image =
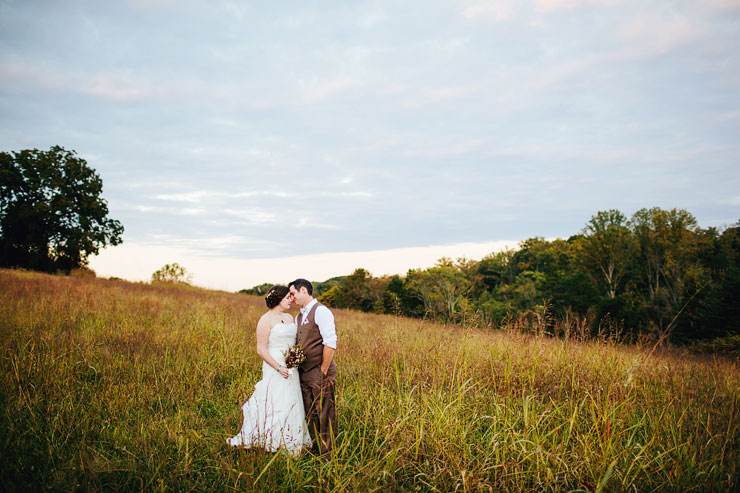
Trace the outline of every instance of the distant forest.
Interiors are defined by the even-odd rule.
[[[521,242],[519,249],[493,253],[479,260],[441,258],[432,268],[410,270],[404,275],[374,277],[362,267],[351,274],[316,283],[314,295],[324,304],[333,307],[432,319],[445,322],[496,328],[509,328],[568,337],[609,337],[624,341],[654,340],[681,343],[712,339],[738,342],[740,338],[740,222],[723,229],[700,227],[693,215],[685,210],[652,208],[638,210],[629,218],[617,210],[600,211],[588,221],[581,232],[566,239],[550,241],[537,237]],[[265,294],[268,284],[241,291],[251,294]]]

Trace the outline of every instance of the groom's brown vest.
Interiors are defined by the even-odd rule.
[[[307,371],[321,364],[323,357],[323,339],[320,333],[319,328],[315,321],[315,311],[321,304],[317,302],[306,315],[306,323],[304,323],[303,314],[298,313],[297,322],[297,339],[306,357],[305,361],[300,367],[303,371]]]

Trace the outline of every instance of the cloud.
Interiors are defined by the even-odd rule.
[[[169,215],[192,216],[204,216],[208,215],[209,211],[202,207],[187,207],[183,208],[173,207],[159,207],[139,204],[134,206],[134,210],[148,214]]]
[[[718,10],[740,10],[740,0],[705,0],[709,6]]]
[[[370,199],[374,198],[376,194],[372,192],[368,191],[351,191],[347,192],[339,192],[335,194],[330,193],[321,195],[328,196],[333,196],[337,195],[341,197],[355,198],[364,199]]]
[[[596,164],[617,164],[639,158],[641,154],[630,147],[604,148],[575,147],[571,145],[559,144],[553,144],[547,145],[539,144],[537,145],[528,145],[519,147],[513,146],[500,147],[482,152],[483,156],[494,158],[501,157],[505,158],[509,157],[544,159],[555,162],[586,162]]]
[[[174,8],[179,3],[174,0],[127,0],[127,4],[135,10],[145,12],[167,10]]]
[[[617,28],[616,36],[621,45],[617,51],[617,55],[625,57],[648,57],[665,54],[678,48],[698,38],[702,33],[701,25],[694,20],[689,19],[688,14],[676,14],[668,16],[651,13],[646,13],[632,17]]]
[[[156,180],[138,181],[135,177],[130,181],[126,181],[118,184],[118,186],[123,187],[129,190],[137,191],[142,189],[163,190],[176,190],[191,187],[190,183],[184,180]]]
[[[297,228],[308,229],[321,229],[336,230],[341,229],[338,225],[322,223],[323,222],[318,221],[313,218],[304,216],[304,217],[299,218],[297,224],[295,225]]]
[[[542,25],[542,20],[538,18],[537,13],[547,13],[558,10],[571,9],[588,6],[612,6],[618,4],[621,0],[532,0],[528,1],[520,0],[476,0],[462,10],[462,16],[471,19],[502,21],[521,20],[528,17],[528,24],[533,26]]]
[[[199,207],[191,207],[187,208],[179,209],[179,214],[189,216],[204,216],[208,214],[208,212],[205,208]]]
[[[358,17],[357,21],[357,25],[365,29],[369,29],[377,27],[380,24],[386,23],[389,19],[388,14],[384,11],[378,9],[374,9],[373,11],[363,13]]]
[[[110,75],[97,75],[79,87],[81,92],[101,99],[118,102],[134,102],[161,96],[161,93],[150,83],[142,81],[132,80],[130,78]]]
[[[290,196],[290,194],[286,192],[278,191],[249,191],[247,192],[242,192],[227,194],[224,195],[231,198],[238,198],[261,197],[265,197],[286,198]]]
[[[272,247],[278,244],[274,241],[266,240],[252,236],[233,234],[201,236],[185,236],[174,234],[160,234],[149,234],[145,239],[129,242],[133,244],[146,244],[153,247],[165,246],[180,250],[189,255],[222,256],[228,252],[232,252],[236,249],[243,252],[252,252]]]
[[[477,19],[501,21],[510,20],[518,15],[520,2],[508,0],[492,0],[494,1],[479,0],[466,7],[462,11],[462,15],[467,18],[472,19]]]
[[[446,145],[441,145],[438,143],[427,143],[415,146],[403,153],[408,157],[417,157],[438,158],[477,153],[485,142],[480,139],[467,139],[463,141]]]
[[[740,120],[740,109],[735,110],[724,111],[719,114],[715,116],[715,119],[720,122],[725,122],[729,121]]]
[[[600,6],[606,6],[615,5],[621,1],[619,0],[537,0],[537,5],[540,10],[549,11],[560,9],[570,9],[589,5]]]
[[[38,65],[25,62],[13,61],[8,61],[0,64],[0,76],[6,84],[10,82],[19,82],[22,87],[27,90],[33,87],[45,90],[56,91],[62,87],[62,81],[65,76],[63,72],[56,71],[48,64]]]
[[[340,160],[354,160],[365,157],[391,153],[404,143],[396,137],[391,137],[375,138],[362,143],[361,145],[348,145],[337,147],[336,153]]]
[[[304,81],[298,81],[298,96],[292,100],[294,104],[307,105],[313,105],[325,102],[352,89],[360,86],[359,82],[350,77],[340,77],[336,79]]]
[[[236,192],[232,192],[221,190],[195,190],[191,191],[164,194],[158,194],[154,196],[156,200],[193,203],[201,203],[206,201],[210,203],[221,203],[230,199],[238,199],[264,197],[286,198],[290,196],[287,192],[264,190],[257,190]],[[187,184],[178,184],[177,186],[173,185],[169,188],[187,187]],[[160,188],[164,185],[158,185],[154,188]]]
[[[269,223],[276,222],[277,217],[275,213],[267,212],[256,208],[244,209],[232,209],[228,208],[221,211],[224,213],[244,219],[246,219],[250,222],[259,223]]]
[[[191,192],[180,193],[166,194],[160,194],[155,196],[156,199],[166,201],[186,202],[197,203],[201,202],[207,197],[212,194],[211,192],[201,191],[195,191]]]
[[[450,101],[459,101],[472,97],[477,93],[489,87],[488,81],[480,81],[473,83],[464,83],[452,85],[442,85],[434,87],[419,87],[418,85],[408,84],[395,85],[385,89],[386,94],[394,96],[401,106],[409,108],[416,108],[428,106]]]
[[[592,77],[591,73],[596,66],[604,62],[607,55],[601,54],[580,53],[566,60],[556,59],[554,62],[513,66],[508,70],[499,72],[484,82],[494,90],[489,91],[492,98],[491,103],[501,115],[516,115],[526,111],[542,111],[543,101],[551,104],[574,92],[577,86]]]
[[[161,88],[149,82],[128,75],[109,73],[92,73],[70,70],[65,67],[60,67],[51,62],[5,62],[0,67],[0,77],[7,80],[15,80],[25,87],[32,86],[37,88],[51,91],[76,93],[91,96],[97,99],[119,102],[131,102],[160,97],[171,92],[168,88]]]
[[[0,77],[5,83],[14,82],[24,90],[35,89],[46,91],[81,95],[94,100],[125,104],[139,102],[164,102],[208,109],[210,113],[215,109],[261,110],[289,106],[303,106],[322,102],[356,85],[352,80],[344,79],[314,82],[301,88],[301,92],[292,94],[286,99],[277,88],[260,88],[254,80],[236,82],[202,79],[202,73],[196,74],[182,73],[177,76],[149,68],[130,70],[104,70],[96,68],[87,68],[79,65],[74,68],[61,65],[56,61],[39,58],[31,61],[0,60]],[[262,97],[248,97],[255,93],[260,93]],[[229,121],[222,118],[221,124]]]

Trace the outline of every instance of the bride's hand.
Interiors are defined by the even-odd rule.
[[[289,370],[286,366],[282,365],[280,365],[277,370],[280,374],[282,376],[287,379],[288,378],[290,374]]]

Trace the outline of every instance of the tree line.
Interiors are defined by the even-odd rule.
[[[319,299],[328,306],[497,328],[503,326],[555,334],[588,336],[606,333],[633,340],[647,336],[675,341],[736,337],[740,349],[740,223],[723,229],[700,227],[693,215],[684,209],[640,209],[629,218],[617,210],[602,211],[593,216],[579,233],[567,238],[550,241],[537,237],[522,242],[518,249],[493,253],[479,260],[441,258],[432,268],[410,270],[404,275],[373,277],[365,268],[315,285]],[[51,272],[67,272],[87,265],[87,258],[107,245],[121,244],[123,228],[119,221],[109,218],[107,203],[102,197],[102,179],[74,152],[55,145],[46,152],[35,149],[0,153],[0,267],[20,267]],[[165,266],[153,275],[154,281],[188,280],[186,271],[177,264]],[[270,285],[261,285],[244,292],[260,294]]]
[[[441,258],[432,268],[410,270],[404,275],[375,277],[360,267],[350,275],[333,278],[314,286],[319,300],[329,306],[495,328],[508,327],[557,335],[578,335],[587,337],[606,334],[623,340],[656,339],[678,342],[740,335],[740,222],[727,228],[701,228],[692,214],[683,209],[645,208],[628,217],[618,210],[601,211],[592,217],[580,232],[566,239],[546,240],[538,236],[522,242],[518,249],[493,253],[479,260]],[[268,286],[262,285],[243,292],[259,294]]]

